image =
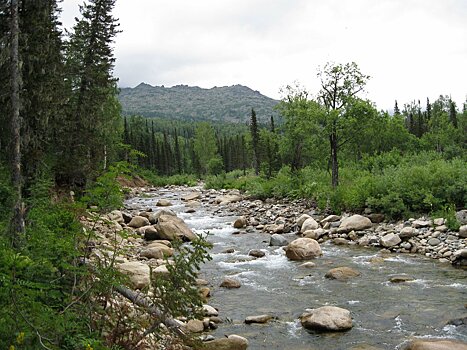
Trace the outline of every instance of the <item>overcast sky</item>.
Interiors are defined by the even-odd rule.
[[[117,36],[115,46],[116,63],[115,74],[120,80],[119,87],[132,87],[142,82],[154,85],[170,86],[184,84],[206,88],[242,84],[273,98],[280,98],[280,88],[297,80],[314,94],[320,89],[316,75],[319,67],[329,61],[343,63],[355,61],[363,73],[372,77],[368,84],[366,97],[375,102],[379,109],[392,109],[396,98],[401,105],[419,98],[424,106],[427,96],[432,102],[441,94],[451,95],[460,108],[467,95],[467,0],[189,0],[117,0],[114,16],[119,18],[121,33]],[[70,28],[79,14],[78,5],[84,0],[64,0],[62,18],[65,27]]]

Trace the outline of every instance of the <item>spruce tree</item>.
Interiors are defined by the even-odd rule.
[[[260,163],[259,154],[259,134],[256,113],[253,108],[251,110],[250,129],[252,144],[253,161],[253,165],[255,172],[256,175],[260,174],[259,173],[259,167]]]

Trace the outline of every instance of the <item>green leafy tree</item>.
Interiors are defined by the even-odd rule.
[[[326,112],[321,123],[329,139],[331,171],[332,175],[332,186],[337,188],[339,181],[339,173],[338,152],[343,143],[348,141],[342,137],[348,130],[349,120],[353,120],[358,119],[358,125],[363,128],[367,119],[365,115],[359,116],[351,112],[354,107],[361,108],[362,106],[361,102],[355,103],[358,93],[362,92],[367,82],[370,77],[361,73],[359,68],[355,62],[344,64],[338,64],[328,63],[324,67],[318,74],[321,82],[321,89],[318,95],[318,99],[325,108]]]
[[[194,145],[194,151],[197,158],[199,162],[200,169],[199,170],[202,175],[208,173],[208,168],[209,162],[213,159],[218,157],[218,150],[214,128],[207,122],[199,123],[195,130]]]

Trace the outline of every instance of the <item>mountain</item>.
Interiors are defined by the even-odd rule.
[[[163,86],[152,86],[144,82],[133,88],[121,88],[119,98],[124,115],[139,115],[147,117],[159,117],[201,121],[199,120],[233,122],[244,122],[250,119],[251,108],[254,108],[259,121],[267,122],[271,115],[278,116],[278,112],[273,107],[279,102],[245,86],[237,85],[226,87],[216,87],[209,89],[179,85],[167,88]]]

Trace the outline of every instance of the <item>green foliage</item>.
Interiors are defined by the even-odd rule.
[[[152,283],[154,290],[154,303],[162,310],[165,315],[170,315],[175,318],[178,317],[197,318],[202,317],[202,309],[203,301],[196,286],[196,282],[197,274],[203,263],[212,259],[208,252],[212,245],[206,241],[206,237],[201,236],[189,244],[184,244],[180,241],[171,242],[177,253],[173,256],[171,263],[167,260],[165,264],[169,273],[165,275],[156,275]]]
[[[147,181],[152,185],[158,187],[169,185],[179,185],[196,186],[198,179],[192,174],[178,174],[170,176],[159,176],[153,171],[146,169],[141,168],[137,168],[135,171],[136,174],[140,176]]]

